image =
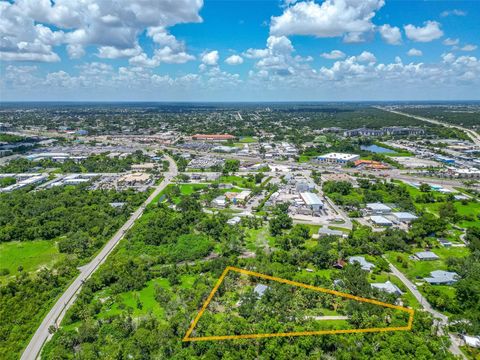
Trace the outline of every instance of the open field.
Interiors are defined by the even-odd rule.
[[[65,256],[65,254],[60,254],[54,241],[40,240],[33,241],[0,243],[0,268],[9,270],[10,274],[4,277],[0,277],[0,279],[17,274],[19,266],[22,266],[25,272],[30,272],[35,271],[42,267],[51,265]]]

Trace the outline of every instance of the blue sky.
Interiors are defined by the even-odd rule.
[[[225,101],[378,100],[479,99],[480,73],[480,7],[478,1],[326,0],[322,1],[268,0],[260,1],[142,0],[87,0],[80,3],[74,0],[18,0],[0,2],[0,100],[92,100]]]

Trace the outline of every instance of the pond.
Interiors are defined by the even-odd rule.
[[[367,146],[363,145],[360,147],[362,150],[366,150],[375,153],[395,153],[395,151],[387,148],[372,144],[374,145],[372,145]]]

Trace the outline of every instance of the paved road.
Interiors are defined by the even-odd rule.
[[[399,270],[395,266],[389,262],[390,269],[393,274],[399,278],[402,282],[414,296],[420,304],[424,310],[428,312],[436,319],[439,326],[439,333],[443,335],[444,334],[443,327],[448,325],[448,317],[432,308],[432,307],[424,296],[419,292],[414,284]],[[457,338],[453,334],[450,333],[446,334],[450,337],[451,343],[449,351],[456,356],[460,356],[461,358],[466,359],[465,355],[460,350]]]
[[[80,273],[78,276],[58,300],[44,319],[21,356],[21,360],[34,360],[38,358],[43,345],[51,336],[48,331],[49,327],[53,325],[57,327],[59,326],[66,312],[73,304],[83,284],[99,267],[106,259],[128,230],[143,213],[146,207],[171,181],[177,174],[177,168],[175,162],[170,157],[166,157],[170,163],[170,169],[161,183],[148,198],[131,216],[127,221],[115,234],[107,243],[96,257],[89,263],[80,268]]]
[[[472,129],[465,128],[461,126],[447,123],[432,119],[423,117],[402,112],[394,110],[386,109],[387,108],[378,107],[378,109],[405,116],[413,118],[418,120],[435,124],[440,125],[445,127],[454,128],[464,131],[472,140],[477,146],[480,146],[480,135]]]

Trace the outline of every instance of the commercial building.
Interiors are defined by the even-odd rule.
[[[378,161],[368,160],[356,160],[354,163],[355,167],[368,168],[368,169],[381,170],[387,169],[391,168],[389,166]]]
[[[296,183],[296,190],[299,192],[309,192],[315,189],[315,184],[314,184],[310,182],[302,181],[300,181]]]
[[[250,196],[251,192],[250,190],[244,190],[240,192],[229,192],[225,193],[225,195],[227,198],[228,199],[234,203],[241,202],[243,202]]]
[[[228,134],[196,134],[192,136],[192,139],[196,140],[211,141],[226,141],[235,139],[235,136]]]
[[[119,183],[123,183],[127,185],[143,184],[149,181],[150,179],[150,175],[146,173],[133,173],[122,176],[118,181]]]
[[[340,153],[329,153],[317,157],[317,160],[321,163],[328,163],[345,164],[349,162],[353,162],[361,158],[360,157],[360,156],[356,154]]]
[[[300,195],[302,199],[308,207],[309,207],[314,211],[318,211],[323,208],[324,205],[322,201],[318,196],[317,194],[309,192],[301,192]]]
[[[366,208],[370,213],[375,214],[388,214],[391,212],[391,208],[388,206],[381,203],[367,203],[366,206]]]
[[[393,222],[382,216],[378,215],[373,215],[375,216],[371,216],[370,219],[374,225],[379,226],[392,226],[393,224]]]
[[[415,215],[407,212],[393,212],[392,215],[397,221],[402,222],[408,223],[419,218]]]
[[[375,129],[361,128],[349,130],[344,131],[344,137],[359,136],[372,136],[395,135],[423,135],[425,132],[425,130],[420,128],[398,127],[385,127],[381,129]]]

